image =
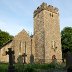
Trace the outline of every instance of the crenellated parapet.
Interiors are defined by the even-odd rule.
[[[34,17],[43,10],[47,10],[53,13],[59,14],[57,13],[59,13],[58,10],[59,12],[58,8],[54,7],[51,5],[46,5],[48,4],[43,2],[38,8],[37,6],[37,8],[34,12]]]

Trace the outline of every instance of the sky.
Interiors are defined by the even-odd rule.
[[[67,26],[72,27],[72,0],[0,0],[0,29],[9,33],[9,34],[14,36],[18,34],[16,33],[18,33],[24,29],[30,34],[32,33],[32,35],[34,30],[33,27],[34,23],[32,22],[34,22],[33,17],[33,13],[36,8],[42,4],[42,2],[45,2],[49,5],[53,5],[53,6],[58,8],[59,10],[60,18],[59,16],[60,22],[60,31],[64,29],[63,28]]]

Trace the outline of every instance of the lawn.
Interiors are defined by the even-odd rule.
[[[18,72],[36,72],[36,70],[43,69],[43,70],[54,69],[60,69],[60,70],[65,68],[64,64],[16,64],[14,65],[15,67],[15,71]],[[0,66],[0,72],[7,72],[8,68],[8,64],[6,63],[1,63]]]

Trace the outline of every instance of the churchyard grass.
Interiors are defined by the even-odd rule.
[[[25,65],[21,64],[21,65],[16,64],[15,66],[17,71],[20,72],[18,71],[23,72],[35,72],[39,70],[55,70],[53,69],[64,70],[65,69],[65,65],[63,64],[56,64],[50,63],[52,64],[23,64]]]
[[[40,69],[46,70],[49,69],[64,69],[64,65],[60,64],[55,64],[57,65],[53,64],[20,64],[22,65],[18,64],[15,64],[15,66],[16,72],[35,72]],[[0,66],[0,72],[7,72],[8,66],[8,64],[6,63],[1,63]]]
[[[9,63],[0,63],[0,72],[7,72],[8,64]]]

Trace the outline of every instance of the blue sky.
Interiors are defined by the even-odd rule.
[[[58,8],[60,13],[60,29],[61,31],[64,27],[69,26],[71,26],[72,28],[72,0],[0,0],[0,28],[1,30],[9,32],[10,34],[15,36],[15,35],[23,29],[25,29],[29,34],[33,33],[33,13],[36,8],[43,2],[45,2],[50,5],[54,5],[53,6]]]

